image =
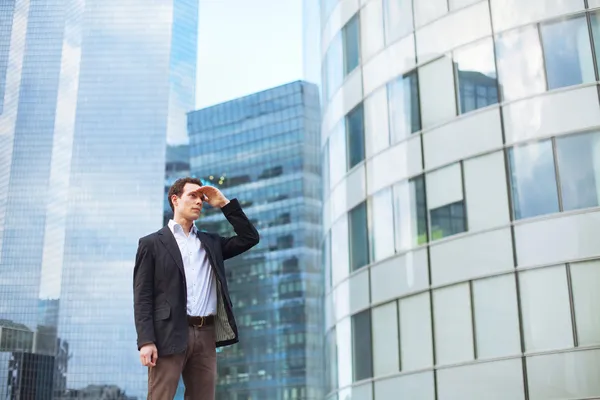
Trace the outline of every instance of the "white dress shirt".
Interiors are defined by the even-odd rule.
[[[187,287],[187,314],[191,316],[203,316],[216,315],[217,307],[216,279],[208,258],[208,254],[203,247],[197,233],[197,228],[193,224],[189,235],[186,235],[181,225],[170,219],[168,225],[176,240],[182,256]]]

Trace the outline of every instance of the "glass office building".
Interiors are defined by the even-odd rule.
[[[198,0],[147,1],[143,0],[6,0],[0,2],[0,398],[146,398],[146,370],[139,363],[133,317],[132,275],[138,238],[162,227],[166,140],[178,141],[186,138],[186,111],[193,107],[195,70]]]
[[[261,241],[254,249],[226,262],[226,272],[240,337],[240,343],[222,349],[219,354],[217,400],[241,400],[256,399],[267,400],[322,399],[323,355],[322,289],[323,285],[319,244],[321,235],[321,183],[319,155],[320,132],[318,90],[315,85],[298,81],[190,113],[188,117],[191,172],[207,184],[216,186],[229,198],[238,198],[245,212],[260,232]],[[234,233],[220,211],[207,205],[198,224],[198,228],[227,235]]]
[[[326,271],[326,354],[327,399],[394,399],[529,400],[598,398],[600,394],[600,129],[599,78],[600,54],[600,0],[323,0],[322,4],[323,84],[324,240]]]

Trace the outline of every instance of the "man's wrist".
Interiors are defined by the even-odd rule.
[[[230,201],[229,200],[225,198],[221,203],[220,202],[219,208],[222,208],[228,204],[229,204]]]

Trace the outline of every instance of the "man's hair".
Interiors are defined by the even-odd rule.
[[[188,177],[184,177],[186,178],[181,178],[175,181],[173,185],[170,188],[168,194],[168,199],[170,207],[174,212],[174,206],[172,202],[172,196],[177,194],[177,197],[181,197],[184,191],[184,186],[188,183],[196,184],[200,186],[203,186],[200,180],[196,178]]]

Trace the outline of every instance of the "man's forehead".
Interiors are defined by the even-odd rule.
[[[192,192],[198,190],[201,186],[198,185],[193,183],[186,183],[186,185],[184,187],[184,192]]]

